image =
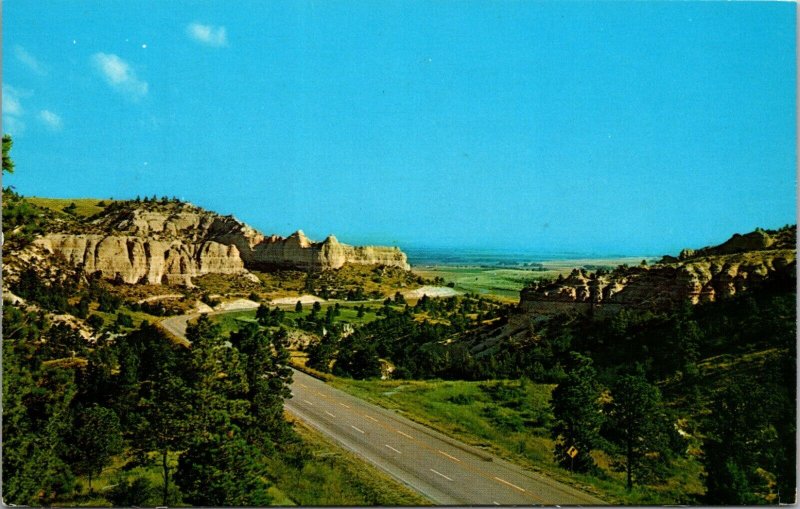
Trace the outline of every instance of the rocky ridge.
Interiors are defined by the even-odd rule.
[[[80,222],[66,222],[36,239],[18,255],[9,266],[12,279],[16,266],[44,263],[53,256],[86,274],[99,273],[103,278],[129,284],[179,284],[191,286],[191,278],[210,273],[237,274],[256,279],[248,270],[276,268],[315,269],[337,269],[346,264],[386,265],[409,269],[406,255],[397,247],[353,246],[341,243],[333,235],[320,242],[312,242],[300,230],[286,238],[275,235],[266,236],[231,216],[221,216],[187,203],[155,203],[115,202],[98,215]]]
[[[619,267],[611,272],[600,271],[589,273],[575,268],[569,275],[550,282],[535,283],[521,291],[520,308],[528,313],[548,315],[564,312],[614,312],[624,308],[664,309],[686,302],[693,304],[713,301],[732,296],[769,279],[791,277],[796,267],[796,226],[772,232],[760,230],[744,235],[736,235],[721,245],[695,250],[683,250],[679,257],[666,256],[655,266]]]

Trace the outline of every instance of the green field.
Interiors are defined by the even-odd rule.
[[[357,304],[346,304],[340,303],[340,315],[334,318],[334,322],[352,324],[356,326],[361,325],[377,320],[378,316],[375,312],[382,307],[382,303],[365,303],[365,312],[363,317],[357,317],[358,313],[355,308]],[[252,309],[211,315],[212,320],[220,324],[223,334],[228,334],[239,329],[243,323],[255,323],[256,310]],[[305,304],[301,312],[295,312],[293,306],[285,310],[285,322],[307,317],[311,314],[312,304]],[[321,303],[321,310],[317,315],[324,317],[328,307],[335,306],[333,302]]]
[[[626,257],[624,258],[590,259],[560,260],[542,262],[539,270],[517,267],[457,266],[443,265],[414,267],[413,272],[424,278],[432,279],[438,277],[443,278],[446,283],[454,283],[456,290],[486,295],[493,295],[502,299],[516,302],[519,297],[519,291],[532,281],[543,279],[554,279],[560,274],[566,275],[575,268],[585,268],[589,270],[600,268],[612,269],[621,264],[637,265],[644,259],[640,257]],[[648,263],[653,263],[653,259],[647,258]]]
[[[68,198],[64,199],[54,198],[30,197],[26,199],[33,204],[57,212],[64,213],[64,208],[70,206],[73,202],[75,205],[74,214],[79,217],[89,217],[104,210],[105,206],[97,205],[100,203],[110,204],[114,201],[108,199],[104,200],[95,198]]]

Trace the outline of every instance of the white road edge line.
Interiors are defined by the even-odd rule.
[[[325,411],[326,414],[333,418],[337,417],[333,414],[327,411]]]
[[[396,432],[408,438],[413,440],[414,438],[411,436],[399,430],[395,430],[398,431]]]
[[[509,482],[505,480],[495,476],[494,479],[498,481],[514,488],[522,492],[525,492],[526,490]]]
[[[449,481],[453,481],[453,479],[449,478],[449,477],[433,469],[430,469],[432,472],[448,480]]]
[[[402,454],[401,451],[398,450],[387,444],[384,446],[395,452],[399,454]]]
[[[379,422],[378,420],[373,417],[370,416],[365,414],[364,417],[365,417],[375,422]]]
[[[307,400],[303,400],[305,403],[311,406],[313,406],[313,403]]]
[[[493,501],[492,503],[497,506],[498,506],[502,505],[496,501]]]
[[[363,434],[366,432],[352,425],[351,426],[352,428],[359,432]]]
[[[461,460],[443,451],[439,450],[438,451],[439,453],[445,456],[454,461],[458,462],[462,461]]]
[[[344,407],[349,409],[350,408],[349,406],[345,404],[340,402],[339,405],[343,406]]]

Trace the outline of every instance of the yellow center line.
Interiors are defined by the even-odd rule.
[[[519,491],[529,498],[535,501],[539,504],[546,504],[545,500],[522,488],[482,470],[467,463],[459,462],[461,467],[487,479],[501,482]],[[422,447],[433,452],[443,452],[430,446],[422,441],[416,438],[386,424],[377,421],[378,425],[388,430],[393,431],[413,441]],[[343,403],[339,402],[340,405],[346,408],[351,408]],[[355,429],[363,434],[363,431],[351,425]]]
[[[495,476],[494,479],[502,483],[512,487],[522,492],[526,492],[526,490],[507,481],[501,478]]]
[[[461,462],[461,460],[443,451],[439,450],[438,451],[439,453],[447,457],[452,460],[457,462]]]

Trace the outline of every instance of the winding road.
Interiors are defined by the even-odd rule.
[[[474,447],[464,444],[393,412],[356,398],[300,371],[294,370],[291,389],[293,397],[285,402],[285,409],[308,425],[381,470],[440,505],[603,505],[602,500],[564,484],[524,469]],[[173,334],[185,339],[186,322],[198,315],[183,315],[167,318],[161,322],[162,326]]]

